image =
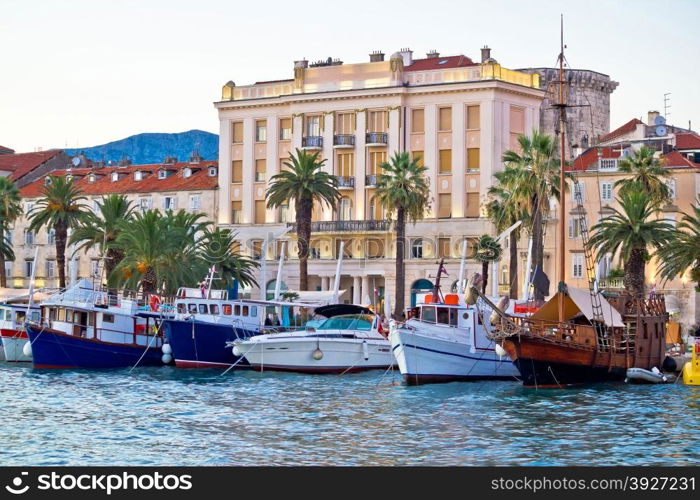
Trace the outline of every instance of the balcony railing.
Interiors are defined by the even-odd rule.
[[[352,134],[335,134],[334,137],[334,146],[345,147],[351,147],[355,145],[355,136]]]
[[[350,220],[346,221],[319,221],[311,223],[311,232],[352,232],[375,231],[387,231],[391,229],[391,221],[385,220]],[[292,232],[296,232],[296,224],[292,223],[287,225],[290,227]]]
[[[619,289],[624,288],[623,278],[607,278],[603,279],[600,279],[599,283],[599,287],[605,289]]]
[[[336,176],[336,178],[338,182],[338,187],[341,188],[354,188],[355,186],[355,178],[350,176]]]
[[[379,144],[388,144],[388,134],[385,132],[368,132],[366,135],[366,145]]]
[[[302,147],[312,149],[321,149],[323,146],[323,137],[319,136],[308,136],[302,138]]]
[[[371,175],[366,175],[365,178],[365,186],[368,187],[375,186],[377,185],[378,175],[373,174]]]

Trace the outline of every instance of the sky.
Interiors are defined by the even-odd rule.
[[[663,111],[664,93],[671,92],[669,122],[686,128],[689,120],[700,130],[699,64],[700,32],[695,26],[700,18],[699,0],[558,1],[384,0],[317,1],[239,0],[64,0],[60,1],[0,0],[0,144],[22,152],[61,147],[89,147],[143,132],[177,132],[200,129],[218,133],[218,117],[212,103],[220,98],[221,86],[231,79],[238,85],[293,76],[293,61],[305,57],[312,61],[334,57],[349,63],[366,61],[371,50],[382,50],[387,56],[403,47],[412,48],[416,58],[435,48],[442,55],[464,54],[479,61],[481,46],[488,44],[497,60],[507,68],[554,66],[559,49],[559,14],[564,14],[566,53],[570,66],[606,73],[620,83],[611,100],[611,128],[654,109]]]

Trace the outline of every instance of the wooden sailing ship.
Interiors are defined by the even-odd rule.
[[[636,297],[624,292],[616,296],[602,296],[595,283],[593,257],[587,243],[587,229],[584,217],[582,231],[584,242],[589,291],[568,287],[563,281],[559,283],[557,293],[541,308],[530,317],[516,317],[507,315],[474,288],[473,293],[481,297],[496,313],[492,316],[494,329],[491,336],[506,352],[520,371],[524,385],[530,387],[561,387],[569,385],[624,379],[627,369],[634,367],[648,369],[661,366],[665,355],[665,334],[668,317],[663,296]],[[566,180],[564,159],[567,104],[564,95],[564,48],[563,31],[559,64],[558,99],[554,106],[559,112],[561,142],[559,223],[558,234],[558,258],[559,276],[564,277],[565,265],[565,246],[564,233]],[[579,209],[583,209],[579,190],[574,188],[575,198]]]

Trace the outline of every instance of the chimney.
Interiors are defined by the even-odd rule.
[[[384,61],[385,54],[379,50],[376,50],[369,54],[370,60],[370,62],[380,62]]]
[[[648,115],[647,124],[648,126],[652,126],[656,125],[655,120],[660,114],[659,111],[648,111]]]
[[[296,61],[294,61],[294,67],[297,68],[307,68],[308,66],[308,60],[304,59]]]
[[[439,58],[439,54],[435,49],[431,49],[426,55],[427,60],[428,59]]]
[[[481,63],[483,64],[488,60],[491,58],[491,50],[486,44],[481,50]]]
[[[412,53],[413,51],[409,48],[402,48],[399,52],[403,59],[404,63],[404,67],[407,67],[411,65],[413,61],[412,57]]]

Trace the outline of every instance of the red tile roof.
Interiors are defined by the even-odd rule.
[[[700,149],[700,136],[694,133],[678,133],[675,137],[675,147],[680,150],[695,149]]]
[[[663,156],[664,166],[671,168],[700,168],[700,164],[691,161],[677,151],[673,151]]]
[[[638,124],[642,124],[645,123],[636,118],[635,118],[607,134],[600,137],[598,142],[605,142],[615,138],[631,132],[635,130]]]
[[[572,166],[569,167],[568,170],[583,171],[590,169],[598,160],[598,148],[590,148],[575,159]],[[621,154],[619,148],[602,147],[601,151],[603,159],[619,158]]]
[[[82,190],[85,195],[99,195],[179,191],[204,190],[215,190],[218,185],[218,176],[208,176],[208,168],[219,164],[215,161],[204,161],[197,164],[192,164],[184,162],[173,164],[136,165],[124,167],[85,168],[55,171],[48,175],[62,175],[71,174],[76,177],[75,183]],[[45,176],[20,189],[21,196],[30,198],[41,196]],[[175,168],[176,172],[164,179],[158,179],[158,171],[162,169],[171,170]],[[186,178],[182,176],[185,166],[193,169],[192,175]],[[134,175],[135,171],[140,171],[147,175],[139,181],[135,180]],[[120,172],[119,180],[112,181],[112,172]],[[94,174],[96,178],[94,182],[90,182],[89,174]]]
[[[19,179],[34,169],[52,158],[61,152],[61,150],[51,150],[49,151],[27,153],[0,155],[0,170],[8,171],[12,172],[9,177],[13,180]]]
[[[418,59],[413,60],[412,64],[406,67],[404,71],[420,71],[462,67],[473,66],[478,65],[469,58],[463,55],[457,55],[455,56]]]
[[[15,152],[13,149],[5,147],[0,145],[0,154],[14,154]]]

